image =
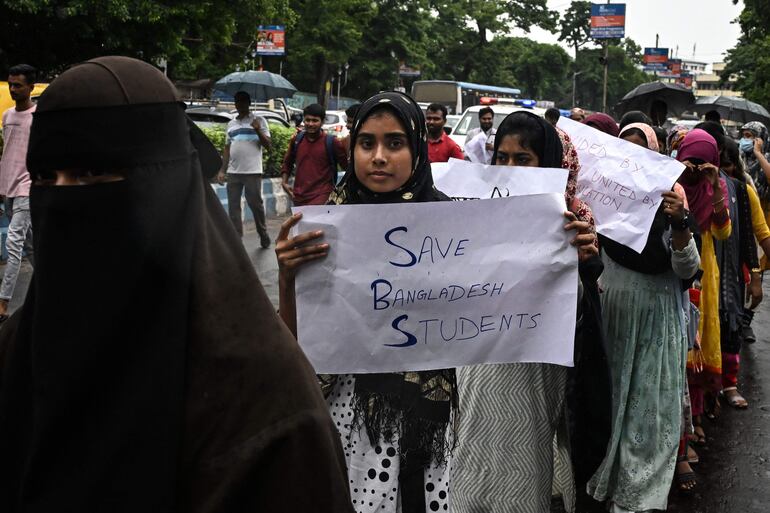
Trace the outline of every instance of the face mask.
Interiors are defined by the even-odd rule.
[[[749,153],[753,151],[754,145],[754,139],[742,138],[740,141],[740,149],[745,153]]]

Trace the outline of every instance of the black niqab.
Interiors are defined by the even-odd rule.
[[[125,180],[86,186],[31,186],[31,214],[35,232],[36,268],[24,305],[0,331],[0,510],[7,512],[106,512],[351,511],[340,444],[308,362],[270,304],[228,219],[205,179],[219,168],[218,158],[187,120],[171,83],[154,67],[133,59],[109,56],[84,63],[62,74],[41,96],[31,130],[28,164],[32,177],[49,176],[54,170],[117,171]]]

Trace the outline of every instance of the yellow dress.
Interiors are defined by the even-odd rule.
[[[761,202],[756,192],[752,187],[748,186],[747,188],[751,213],[753,232],[757,241],[760,242],[770,237],[770,228],[768,228],[768,220],[766,216],[770,216],[770,213],[765,213],[762,207]]]
[[[731,235],[732,226],[728,216],[726,221],[722,226],[712,223],[710,232],[702,233],[701,268],[703,272],[701,279],[701,289],[699,309],[701,314],[699,326],[700,343],[704,359],[704,372],[712,376],[704,376],[713,383],[721,385],[721,377],[722,367],[719,310],[719,272],[714,245],[714,239],[725,240]],[[693,352],[691,351],[688,357],[688,368],[693,368]]]

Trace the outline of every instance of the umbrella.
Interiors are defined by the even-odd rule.
[[[770,123],[770,114],[765,108],[758,104],[739,97],[732,97],[719,95],[699,98],[689,109],[694,111],[701,115],[713,110],[718,111],[722,119],[744,123],[752,121],[760,121],[766,124]]]
[[[265,71],[252,71],[237,72],[231,73],[216,82],[214,88],[225,93],[232,95],[240,91],[245,91],[250,95],[253,101],[260,102],[264,102],[270,99],[290,97],[298,90],[289,81],[280,75]]]
[[[673,115],[678,116],[688,108],[695,100],[694,96],[691,90],[679,84],[673,84],[656,81],[658,82],[643,83],[625,95],[621,101],[617,104],[616,109],[621,114],[634,110],[639,110],[649,115],[652,104],[656,99],[666,103],[668,110],[668,115]]]

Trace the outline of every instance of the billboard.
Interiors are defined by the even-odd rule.
[[[658,74],[664,78],[679,78],[682,74],[682,59],[669,59],[668,62],[667,70]]]
[[[256,52],[257,55],[273,56],[280,56],[285,55],[285,26],[274,26],[259,26],[257,35]]]
[[[625,37],[625,20],[626,4],[591,4],[591,23],[590,36],[594,39],[600,39],[621,38]]]
[[[643,63],[645,71],[650,71],[665,72],[669,69],[668,62],[669,48],[648,48],[650,47],[644,49]]]

